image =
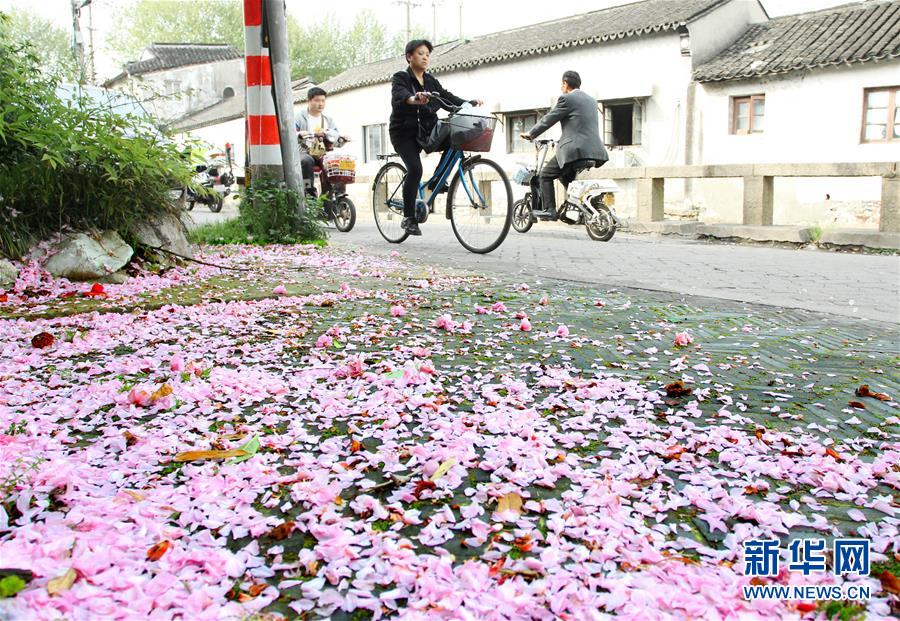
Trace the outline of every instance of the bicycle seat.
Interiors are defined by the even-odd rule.
[[[537,145],[542,146],[554,143],[554,140],[550,139],[536,139],[532,142]]]
[[[392,158],[399,157],[399,155],[395,153],[391,153],[389,154],[380,154],[376,156],[378,160],[387,160]]]

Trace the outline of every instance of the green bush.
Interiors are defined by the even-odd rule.
[[[69,228],[78,230],[115,229],[126,236],[133,221],[176,209],[168,190],[189,184],[193,175],[189,162],[182,158],[175,145],[144,119],[116,114],[108,107],[87,97],[76,97],[74,101],[63,101],[57,94],[58,78],[41,74],[39,60],[27,44],[14,43],[8,32],[9,19],[0,12],[0,223],[0,254],[17,259],[38,240]]]
[[[317,200],[308,197],[303,216],[299,215],[297,208],[301,199],[299,193],[283,187],[280,183],[268,180],[257,180],[242,194],[239,203],[240,221],[251,243],[303,243],[326,239],[326,232],[320,219],[322,204]]]

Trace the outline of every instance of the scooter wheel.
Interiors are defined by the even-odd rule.
[[[527,197],[514,203],[513,208],[513,212],[512,225],[515,230],[520,233],[526,233],[533,227],[534,220],[529,198]]]
[[[224,199],[221,195],[217,195],[213,202],[208,205],[211,212],[215,213],[219,213],[223,207]]]

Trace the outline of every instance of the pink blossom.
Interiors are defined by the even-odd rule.
[[[137,386],[132,388],[128,395],[129,402],[139,406],[144,407],[150,404],[152,400],[150,391],[142,387]]]
[[[549,304],[549,300],[547,296],[544,296],[540,298],[539,303],[541,306],[546,306]]]
[[[606,305],[604,301],[599,299],[598,299],[594,301],[593,305],[596,307],[603,307]]]
[[[506,312],[507,308],[503,302],[497,302],[492,305],[491,310],[494,312]]]
[[[287,290],[285,286],[282,284],[280,284],[273,288],[273,294],[278,295],[285,295],[287,294]]]
[[[406,312],[405,308],[401,305],[397,304],[390,307],[390,312],[391,316],[395,317],[399,317],[404,316]]]
[[[322,334],[324,335],[319,336],[314,347],[319,348],[327,348],[333,346],[333,341],[332,337],[326,334]]]
[[[530,287],[527,283],[523,283],[518,286],[518,290],[521,292],[526,292],[530,291]]]
[[[527,332],[532,330],[532,325],[527,316],[522,318],[519,328],[522,332],[523,331]]]
[[[452,331],[456,327],[456,322],[452,318],[450,314],[443,314],[436,319],[433,324],[434,327],[448,331]]]
[[[183,357],[179,353],[172,356],[170,363],[170,370],[174,372],[182,372],[185,368],[185,362]]]
[[[559,337],[568,337],[569,335],[569,330],[567,326],[565,325],[559,325],[556,331],[556,335]]]
[[[694,339],[692,335],[686,332],[680,332],[675,335],[674,342],[675,346],[686,346],[692,343]]]
[[[391,258],[392,257],[396,257],[395,258],[400,256],[400,254],[398,251],[394,250],[390,253]]]
[[[488,309],[482,306],[476,304],[475,308],[475,312],[478,314],[486,314],[488,311]]]

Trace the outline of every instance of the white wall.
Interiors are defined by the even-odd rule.
[[[183,135],[211,144],[215,151],[224,151],[226,142],[232,144],[233,163],[236,175],[242,176],[245,159],[245,118],[240,118],[190,131]]]
[[[748,24],[757,23],[766,21],[766,12],[757,0],[732,0],[728,4],[708,13],[691,23],[689,27],[692,61],[695,68],[704,63],[729,46],[746,30]]]
[[[699,163],[788,163],[900,161],[900,143],[861,143],[864,88],[897,85],[900,81],[900,60],[799,72],[765,79],[702,84],[697,90]],[[823,178],[819,179],[776,179],[776,224],[815,224],[871,227],[877,225],[877,202],[880,197],[880,179]],[[740,181],[696,182],[693,198],[706,211],[700,216],[711,221],[739,221]],[[734,135],[729,134],[731,97],[765,93],[765,126],[762,134]]]
[[[130,79],[129,87],[138,99],[146,102],[145,107],[156,116],[162,119],[169,120],[180,118],[189,112],[203,108],[221,100],[225,87],[230,86],[234,91],[236,97],[244,97],[244,61],[240,59],[212,63],[193,65],[145,74]],[[173,97],[166,97],[166,81],[180,81],[180,94]]]
[[[573,69],[582,75],[583,89],[598,100],[650,95],[645,111],[642,146],[635,149],[642,160],[655,164],[674,164],[683,162],[684,121],[682,112],[687,85],[690,81],[690,59],[680,56],[678,35],[669,33],[610,42],[599,46],[578,48],[555,54],[533,57],[514,62],[484,66],[470,71],[461,71],[437,75],[439,80],[450,91],[464,98],[482,98],[485,102],[485,109],[494,112],[524,111],[551,107],[560,93],[561,74],[566,70]],[[329,95],[325,112],[332,116],[342,133],[350,135],[353,141],[348,147],[362,162],[363,148],[363,126],[388,122],[390,114],[390,83],[385,83]],[[531,153],[507,154],[506,136],[499,123],[493,141],[492,157],[511,167],[518,161],[531,159]],[[373,174],[381,164],[376,162],[360,166],[363,174]],[[652,75],[638,68],[655,67]]]

